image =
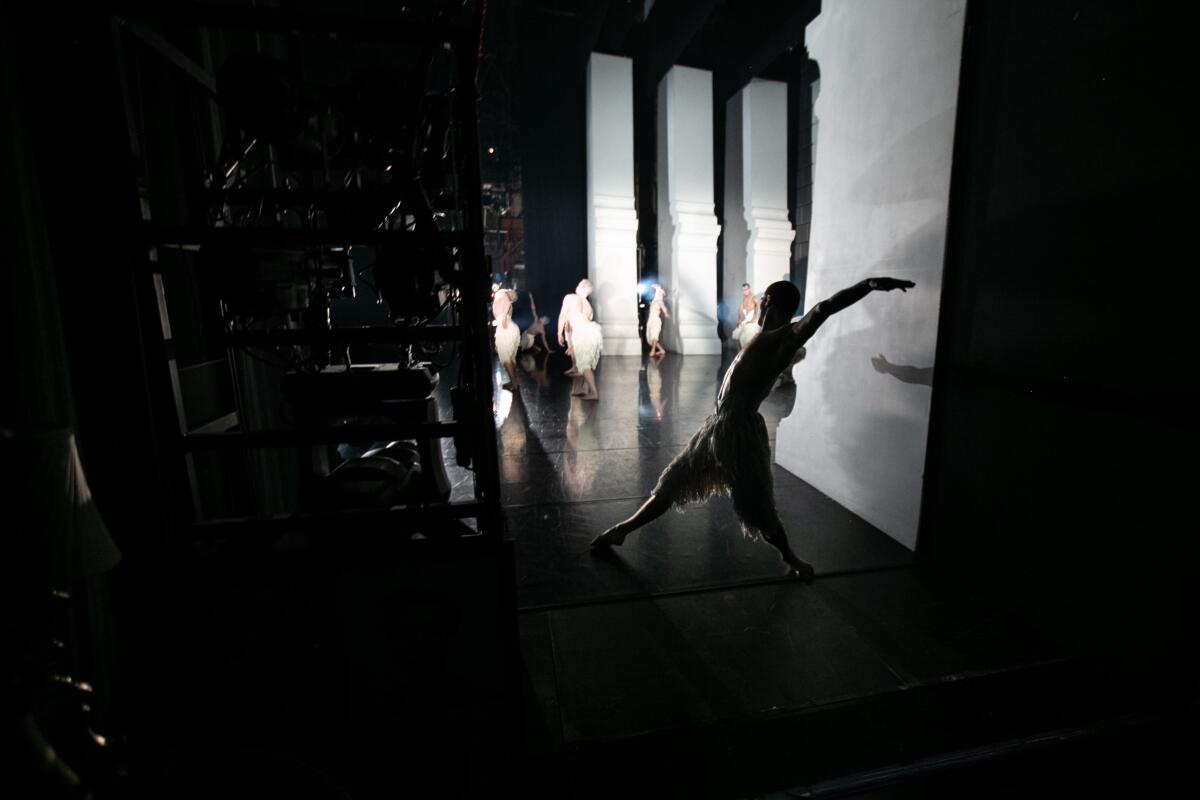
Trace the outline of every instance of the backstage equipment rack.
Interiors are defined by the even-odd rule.
[[[161,248],[194,250],[205,244],[296,247],[403,246],[411,231],[388,229],[170,226],[151,220],[150,206],[143,195],[141,218],[134,224],[133,241],[142,258],[136,272],[138,301],[145,331],[153,331],[156,319],[161,331],[143,335],[151,386],[170,428],[162,447],[168,464],[181,464],[170,484],[192,504],[173,502],[172,514],[182,535],[168,546],[180,553],[208,541],[260,540],[291,532],[365,532],[385,534],[405,525],[436,526],[463,540],[499,541],[502,537],[498,461],[493,419],[490,334],[487,309],[491,276],[484,252],[476,84],[484,3],[476,3],[472,25],[453,26],[396,19],[371,19],[201,5],[172,6],[168,23],[206,30],[216,28],[251,34],[302,35],[439,47],[452,51],[457,79],[452,101],[459,124],[457,209],[462,229],[438,232],[442,248],[457,248],[461,266],[457,283],[458,309],[452,324],[384,325],[222,331],[230,370],[236,347],[281,345],[336,349],[358,344],[458,343],[461,402],[454,402],[454,419],[347,426],[240,430],[237,412],[196,427],[188,424],[164,288]],[[474,495],[470,501],[422,502],[399,506],[212,518],[201,513],[195,458],[200,451],[233,451],[275,447],[308,447],[353,441],[413,439],[436,444],[447,437],[470,448]],[[178,68],[210,95],[216,95],[211,67],[199,64],[154,30],[155,12],[133,12],[111,18],[117,52],[135,41],[164,59],[164,69]],[[267,204],[281,199],[316,204],[361,203],[366,192],[276,189],[244,190]],[[121,65],[131,146],[137,153],[139,132],[130,107],[128,73]],[[477,535],[460,522],[468,517],[477,520]]]

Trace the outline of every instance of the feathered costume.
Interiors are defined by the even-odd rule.
[[[663,324],[662,316],[665,309],[664,296],[664,291],[660,285],[654,284],[654,298],[649,307],[645,330],[645,340],[652,347],[660,340]]]
[[[511,318],[512,306],[516,295],[512,290],[500,289],[495,294],[493,302],[493,312],[495,329],[495,343],[497,355],[502,364],[515,364],[515,360],[521,341],[521,333],[518,326]]]
[[[738,344],[740,349],[746,348],[763,329],[754,319],[757,313],[757,309],[753,308],[749,309],[743,309],[741,313],[741,319],[731,335]]]
[[[564,300],[563,313],[567,314],[567,325],[569,326],[568,341],[573,350],[576,366],[581,371],[595,368],[598,364],[603,344],[602,331],[600,325],[594,322],[592,307],[584,296],[577,294],[569,294]]]

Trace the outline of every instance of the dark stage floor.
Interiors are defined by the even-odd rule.
[[[523,609],[546,608],[589,601],[761,583],[782,579],[786,569],[773,548],[741,535],[728,498],[717,497],[679,513],[672,512],[630,537],[624,546],[607,552],[590,550],[589,542],[607,527],[632,513],[649,494],[661,471],[682,448],[712,408],[720,377],[731,356],[670,356],[658,362],[634,357],[604,357],[597,374],[601,399],[595,403],[570,396],[572,381],[562,375],[568,363],[560,356],[523,360],[518,394],[495,391],[501,476],[508,534],[516,541],[519,603]],[[779,467],[774,468],[779,509],[798,555],[814,564],[819,576],[910,565],[910,551]],[[792,410],[795,388],[779,388],[761,407],[773,444],[777,423]],[[453,476],[460,497],[470,492],[469,474],[458,470]]]
[[[817,579],[807,586],[788,579],[774,548],[741,535],[727,497],[664,516],[609,553],[587,547],[593,536],[633,511],[712,407],[726,356],[668,356],[657,364],[642,358],[605,357],[597,373],[601,399],[596,403],[573,399],[563,357],[523,361],[518,394],[495,391],[507,534],[515,541],[526,702],[526,750],[535,758],[558,759],[567,772],[540,789],[544,796],[600,797],[622,792],[622,782],[594,776],[608,758],[633,759],[654,772],[704,763],[705,768],[661,785],[662,796],[742,796],[820,782],[938,752],[966,741],[974,744],[1076,724],[1086,703],[1049,689],[1058,700],[1026,715],[1015,698],[1031,699],[1046,686],[1091,687],[1067,652],[1033,634],[1026,622],[959,587],[952,588],[916,565],[909,550],[781,468],[775,467],[776,496],[795,551],[815,566]],[[761,408],[772,437],[802,386],[776,389]],[[453,475],[459,494],[470,491],[466,472]]]

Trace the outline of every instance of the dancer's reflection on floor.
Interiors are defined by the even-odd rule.
[[[529,429],[528,416],[521,393],[512,393],[511,403],[506,417],[499,426],[497,434],[500,453],[502,457],[500,461],[501,481],[506,484],[522,480],[522,474],[526,469],[523,459],[529,443]]]
[[[650,402],[655,411],[655,417],[658,421],[663,419],[664,400],[663,395],[663,381],[658,358],[648,358],[646,364],[646,376]]]
[[[547,353],[540,353],[526,352],[519,357],[518,362],[522,370],[531,377],[539,389],[549,385],[549,378],[547,368],[549,357]]]
[[[595,417],[597,406],[580,397],[573,396],[570,401],[566,426],[564,432],[567,446],[563,455],[563,483],[569,497],[578,499],[590,496],[595,479],[595,461],[587,455],[581,458],[580,453],[591,453],[599,448]]]

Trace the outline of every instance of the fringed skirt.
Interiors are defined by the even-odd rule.
[[[507,327],[496,326],[495,338],[496,350],[501,363],[508,364],[514,364],[521,340],[521,334],[517,325],[510,321]]]
[[[779,525],[774,499],[769,438],[764,420],[757,410],[735,407],[719,410],[708,417],[686,447],[661,474],[653,494],[668,498],[677,508],[691,502],[701,501],[716,493],[729,493],[744,534],[752,536],[771,531]]]
[[[657,314],[652,314],[646,322],[645,333],[645,337],[648,344],[653,345],[660,340],[663,325],[661,315]]]
[[[600,325],[592,321],[577,317],[571,320],[571,327],[570,344],[573,349],[575,361],[579,370],[595,369],[599,361],[603,343],[602,332]]]
[[[738,343],[741,349],[745,349],[762,330],[761,326],[753,322],[741,322],[735,329],[733,333],[733,337]]]

